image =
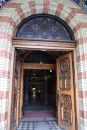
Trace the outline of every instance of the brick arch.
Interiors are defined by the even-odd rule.
[[[8,103],[10,80],[10,70],[11,58],[12,40],[13,34],[16,28],[21,21],[27,17],[34,14],[44,13],[54,15],[61,18],[63,20],[69,25],[73,32],[76,40],[77,40],[76,55],[77,53],[77,72],[79,76],[78,75],[78,80],[79,98],[78,96],[81,105],[80,106],[80,121],[82,122],[80,125],[80,130],[86,130],[87,128],[86,124],[87,118],[86,103],[87,101],[86,100],[87,88],[85,87],[87,83],[87,68],[86,64],[87,60],[86,48],[87,38],[87,34],[85,33],[87,30],[87,17],[79,7],[71,1],[69,0],[65,3],[64,0],[62,2],[58,0],[59,1],[54,2],[51,0],[40,0],[42,1],[36,0],[37,1],[34,0],[29,2],[28,1],[25,3],[22,1],[18,0],[13,1],[8,3],[5,7],[1,9],[0,14],[0,59],[0,109],[1,107],[0,116],[0,130],[6,130],[7,128],[8,117],[7,117],[9,113],[8,112]],[[67,4],[68,1],[68,6]],[[4,83],[4,88],[3,86]],[[3,103],[3,107],[2,105]]]
[[[77,33],[80,34],[78,33],[80,32],[81,35],[81,31],[80,28],[81,29],[84,26],[86,26],[86,24],[84,25],[85,24],[77,20],[78,19],[74,16],[79,15],[84,15],[84,12],[80,9],[81,8],[77,6],[74,8],[68,8],[64,5],[62,4],[64,3],[57,3],[57,6],[55,1],[54,4],[50,3],[47,1],[47,4],[45,1],[42,5],[39,1],[38,4],[38,6],[34,4],[36,3],[32,1],[27,4],[22,4],[22,5],[18,3],[12,3],[9,5],[7,5],[7,8],[11,8],[12,6],[14,8],[16,12],[12,12],[9,18],[8,16],[5,20],[7,19],[7,20],[10,24],[8,28],[10,28],[10,25],[14,27],[12,28],[15,29],[20,22],[27,17],[31,16],[32,15],[41,13],[50,14],[56,16],[60,18],[64,21],[69,25],[73,32],[74,33],[75,33],[79,30],[80,30],[80,31]],[[77,34],[75,34],[75,39],[79,39],[78,35]],[[72,2],[71,3],[72,5]],[[79,8],[76,8],[77,7]]]

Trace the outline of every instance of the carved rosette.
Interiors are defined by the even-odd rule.
[[[62,114],[61,118],[62,122],[68,124],[70,124],[71,126],[72,122],[72,103],[71,96],[67,95],[62,95],[61,100],[61,116]]]
[[[60,65],[60,89],[63,90],[70,90],[70,77],[71,79],[70,74],[70,62],[69,58],[65,58],[67,59],[61,60]]]

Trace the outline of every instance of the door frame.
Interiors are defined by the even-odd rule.
[[[74,100],[75,104],[75,113],[76,129],[79,130],[80,130],[79,126],[80,122],[79,113],[79,109],[78,96],[78,92],[77,77],[76,61],[76,51],[75,49],[76,45],[76,41],[55,41],[51,40],[53,41],[45,40],[39,40],[25,39],[13,38],[12,54],[11,61],[11,66],[10,81],[10,87],[11,89],[9,91],[9,100],[8,115],[9,115],[8,118],[8,129],[10,130],[11,122],[11,111],[12,95],[12,87],[13,77],[14,79],[13,74],[13,70],[14,66],[13,68],[15,50],[18,48],[20,49],[35,50],[51,51],[68,51],[66,52],[72,51],[73,55],[73,69],[74,67],[73,71],[74,77],[73,75],[74,79],[74,88],[75,102]]]

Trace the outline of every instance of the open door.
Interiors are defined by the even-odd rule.
[[[21,77],[20,66],[20,60],[17,56],[17,54],[15,50],[14,52],[14,56],[13,59],[14,57],[13,66],[13,72],[12,83],[12,87],[11,102],[11,126],[10,126],[12,130],[14,130],[18,125],[20,117],[20,94],[21,86],[20,81]]]
[[[64,128],[68,130],[75,130],[75,116],[74,101],[74,93],[73,78],[73,73],[72,58],[72,53],[68,53],[70,54],[67,54],[57,59],[57,98],[58,98],[57,102],[58,106],[57,105],[58,115],[58,124],[59,126]]]

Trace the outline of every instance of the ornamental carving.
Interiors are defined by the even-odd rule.
[[[60,61],[60,89],[65,90],[70,90],[70,62],[69,58],[67,58]]]
[[[62,95],[61,102],[61,119],[63,123],[72,124],[72,103],[71,96],[67,95]]]
[[[13,41],[13,45],[16,46],[22,46],[22,47],[26,46],[24,47],[35,48],[33,49],[38,48],[42,48],[40,49],[44,48],[48,49],[46,48],[50,49],[54,49],[59,50],[57,49],[63,48],[64,49],[65,48],[70,49],[68,48],[72,49],[70,48],[75,48],[76,44],[76,42],[74,41],[53,41],[49,40],[51,41],[47,40],[31,40],[27,39],[29,40],[16,38],[14,36]]]

